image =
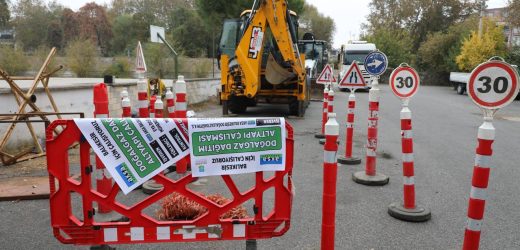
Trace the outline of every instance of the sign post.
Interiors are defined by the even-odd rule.
[[[332,67],[328,64],[327,64],[316,80],[316,83],[325,85],[324,86],[324,90],[323,109],[321,125],[321,131],[320,133],[315,135],[315,138],[321,139],[325,138],[324,132],[325,128],[325,125],[327,121],[328,105],[328,96],[329,92],[330,82],[336,82],[336,79],[334,75]]]
[[[511,103],[517,95],[519,90],[519,86],[518,82],[519,76],[517,71],[509,64],[505,62],[502,58],[495,57],[486,62],[481,64],[474,69],[471,74],[467,86],[468,94],[474,103],[482,109],[484,122],[479,128],[477,137],[478,141],[473,172],[472,183],[468,208],[468,215],[465,231],[463,245],[463,249],[478,249],[482,225],[491,165],[492,147],[495,136],[495,129],[492,123],[494,115],[499,109],[504,107]]]
[[[361,163],[361,159],[357,157],[352,157],[353,140],[355,109],[355,104],[356,100],[355,93],[356,90],[362,88],[366,88],[366,83],[362,74],[356,61],[354,61],[351,65],[347,72],[343,77],[339,83],[340,86],[346,86],[349,88],[350,92],[347,109],[346,137],[345,150],[345,155],[338,157],[338,163],[348,165],[356,165]]]
[[[412,115],[411,111],[408,107],[410,98],[417,92],[420,84],[420,79],[418,73],[411,67],[406,64],[402,64],[392,72],[389,82],[391,89],[395,96],[401,99],[402,103],[402,109],[400,113],[401,125],[402,158],[403,172],[403,195],[404,197],[403,202],[395,202],[390,204],[388,208],[388,213],[393,217],[404,221],[417,222],[421,222],[428,221],[431,217],[431,213],[429,209],[416,205],[415,200],[415,191],[414,166],[412,128]]]
[[[385,175],[376,173],[376,156],[378,139],[377,138],[377,128],[379,117],[379,110],[380,90],[378,86],[378,77],[385,72],[387,67],[388,61],[386,55],[378,50],[369,54],[365,59],[365,68],[370,75],[372,75],[372,84],[369,93],[369,108],[368,123],[365,170],[353,174],[353,180],[357,183],[372,186],[380,186],[385,185],[389,182],[389,178]]]

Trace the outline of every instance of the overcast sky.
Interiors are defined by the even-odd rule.
[[[364,23],[369,12],[368,7],[370,0],[306,0],[307,2],[317,6],[318,10],[322,13],[333,18],[336,24],[336,31],[333,46],[336,48],[350,40],[355,40],[359,38],[361,24]],[[64,5],[76,10],[88,2],[92,2],[92,0],[57,0]],[[503,7],[507,5],[508,0],[488,0],[487,4],[489,8],[494,8]],[[110,3],[110,0],[94,0],[98,4],[105,4]]]

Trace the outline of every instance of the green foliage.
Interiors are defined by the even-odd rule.
[[[44,45],[40,45],[34,52],[30,63],[31,65],[31,70],[35,71],[39,70],[46,59],[51,49]],[[52,59],[51,61],[48,68],[49,70],[53,70],[58,68],[58,62],[57,64],[56,59],[55,57],[53,61]]]
[[[15,4],[14,11],[15,17],[13,21],[16,32],[16,41],[21,43],[24,49],[30,49],[37,48],[42,42],[47,40],[47,27],[49,27],[51,20],[49,17],[50,13],[42,0],[20,0],[16,6]]]
[[[0,29],[7,27],[9,23],[11,16],[11,15],[7,1],[8,0],[0,0]]]
[[[328,42],[329,46],[332,44],[332,41],[335,30],[336,29],[334,21],[331,17],[325,16],[319,12],[315,6],[308,4],[304,4],[304,11],[299,20],[300,24],[300,28],[299,33],[301,39],[304,34],[309,32],[313,34],[317,40],[324,40]]]
[[[461,53],[455,58],[459,69],[466,71],[470,71],[477,66],[493,56],[499,56],[504,57],[506,53],[505,40],[503,32],[503,26],[497,26],[494,21],[488,19],[484,19],[482,36],[480,38],[477,33],[473,31],[469,38],[465,39],[461,48]]]
[[[83,39],[70,42],[66,49],[67,65],[69,69],[73,72],[79,77],[86,77],[92,75],[96,67],[96,60],[98,56],[97,47],[89,40],[85,40]]]
[[[137,43],[136,34],[134,27],[134,21],[131,15],[127,14],[123,14],[116,17],[113,22],[112,27],[112,32],[113,36],[111,42],[112,54],[119,54],[123,53],[127,50],[133,50]]]
[[[22,73],[29,69],[29,65],[27,59],[21,50],[16,50],[10,46],[0,46],[0,68],[8,72],[8,74],[12,76],[21,74]]]
[[[509,14],[508,16],[509,20],[514,27],[520,27],[520,0],[509,0],[508,3]]]
[[[460,54],[460,48],[464,39],[470,36],[471,30],[475,30],[478,26],[478,18],[470,18],[463,22],[454,25],[445,31],[438,32],[431,34],[427,37],[426,41],[422,43],[418,51],[417,58],[420,69],[437,73],[445,73],[458,70],[458,66],[456,64],[456,56]]]
[[[132,74],[132,66],[133,66],[126,57],[116,57],[113,63],[102,73],[105,75],[111,75],[115,76],[119,78],[123,78],[130,77]]]
[[[251,9],[253,1],[249,0],[213,0],[209,1],[205,0],[194,0],[195,4],[195,9],[197,10],[204,21],[208,29],[214,31],[218,33],[221,31],[223,22],[225,19],[234,18],[239,18],[240,14],[245,10]],[[289,8],[294,11],[299,15],[302,15],[304,11],[304,0],[289,0],[288,3]]]
[[[194,73],[194,77],[199,78],[204,78],[208,77],[209,72],[211,72],[212,68],[212,62],[208,59],[200,61],[198,64],[196,64],[194,68],[195,68]]]
[[[172,31],[177,47],[183,48],[181,50],[185,56],[194,57],[199,57],[204,55],[207,51],[211,51],[211,42],[212,40],[210,34],[204,25],[201,19],[195,10],[192,10],[183,8],[179,8],[172,12],[170,23],[173,28]]]
[[[174,65],[170,50],[162,44],[152,43],[145,43],[143,48],[148,71],[152,75],[156,76],[160,78],[164,78],[170,72],[174,71]]]
[[[512,48],[508,51],[508,53],[505,59],[508,63],[520,66],[520,46],[516,46]]]
[[[388,63],[389,67],[397,67],[399,64],[404,63],[413,64],[412,44],[412,40],[409,34],[404,30],[391,31],[386,29],[376,30],[373,34],[363,38],[370,42],[376,44],[376,47],[387,55],[389,61]]]
[[[465,19],[477,11],[478,4],[472,1],[448,0],[439,1],[423,0],[372,0],[370,4],[370,13],[368,16],[368,23],[365,27],[369,33],[373,33],[374,30],[383,28],[393,30],[391,31],[402,29],[408,30],[413,40],[413,49],[416,50],[422,42],[426,40],[428,34],[445,30],[452,25]]]

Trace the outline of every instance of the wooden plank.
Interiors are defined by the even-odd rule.
[[[39,199],[47,199],[50,193],[49,188],[49,179],[48,175],[43,177],[13,177],[5,179],[0,179],[0,201],[26,200]]]

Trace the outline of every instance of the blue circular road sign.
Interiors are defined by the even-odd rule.
[[[385,54],[379,51],[374,51],[367,55],[364,62],[364,66],[367,73],[374,76],[378,76],[382,74],[386,71],[388,64],[388,60]]]

